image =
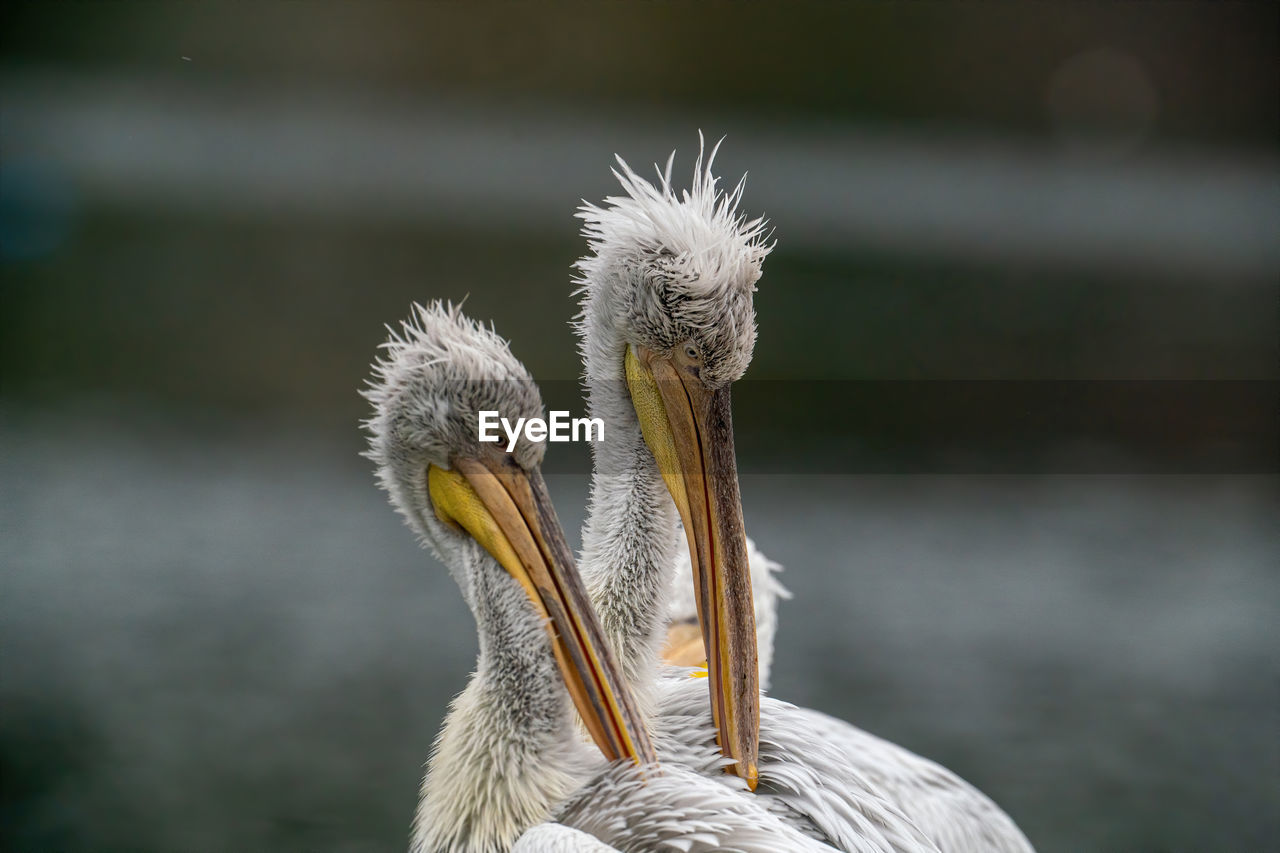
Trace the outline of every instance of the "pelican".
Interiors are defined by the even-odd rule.
[[[614,173],[626,194],[578,210],[591,253],[576,263],[581,309],[576,321],[591,414],[606,423],[606,440],[593,446],[595,467],[581,563],[589,594],[652,728],[663,761],[708,770],[682,748],[713,737],[735,772],[752,784],[760,777],[769,807],[813,836],[852,850],[868,819],[889,827],[884,838],[897,849],[1030,850],[1030,846],[1008,817],[972,788],[940,767],[834,719],[753,693],[760,681],[753,592],[735,468],[729,388],[748,368],[756,337],[752,295],[770,249],[764,222],[738,213],[744,183],[724,194],[712,173],[715,148],[704,165],[699,153],[691,189],[677,195],[671,184],[672,157],[654,185],[635,173],[620,157]],[[670,584],[678,557],[677,514],[686,534],[689,586],[704,646],[715,732],[706,730],[705,700],[687,680],[659,677],[658,652],[664,638]],[[769,607],[765,661],[771,656],[773,616]],[[668,640],[667,647],[689,646],[688,632]]]
[[[667,626],[661,657],[668,664],[684,667],[705,667],[706,656],[698,619],[696,595],[692,582],[693,565],[681,524],[676,543],[676,565],[669,594]],[[774,643],[777,627],[777,609],[781,600],[790,599],[792,595],[777,577],[783,567],[760,551],[750,536],[745,539],[753,596],[753,610],[756,626],[759,683],[762,692],[769,688]]]
[[[475,618],[480,648],[476,670],[450,710],[429,761],[412,830],[411,850],[417,853],[497,853],[507,851],[702,851],[725,848],[755,853],[782,850],[833,853],[831,848],[801,834],[742,794],[683,769],[659,767],[639,713],[590,606],[539,471],[545,445],[522,438],[509,454],[477,440],[477,411],[492,410],[528,417],[542,416],[541,397],[528,374],[496,333],[466,318],[457,308],[436,303],[415,312],[390,338],[364,394],[374,406],[367,453],[394,507],[451,572]],[[593,751],[574,726],[574,707],[599,751]]]

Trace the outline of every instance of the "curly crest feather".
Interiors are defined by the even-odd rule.
[[[720,141],[705,159],[701,136],[691,189],[676,192],[671,181],[675,152],[669,156],[665,169],[658,171],[657,186],[641,177],[618,155],[619,168],[612,171],[627,195],[607,197],[604,208],[584,201],[576,216],[584,221],[583,232],[594,255],[583,259],[576,265],[586,279],[602,266],[617,260],[618,255],[649,253],[666,259],[670,267],[683,266],[702,273],[691,281],[691,288],[753,287],[761,273],[762,262],[773,247],[766,235],[767,220],[761,218],[749,219],[737,210],[745,185],[745,174],[730,193],[720,190],[712,168]]]
[[[698,349],[704,363],[703,379],[713,386],[739,379],[749,364],[756,336],[752,297],[765,258],[772,249],[763,218],[750,219],[738,210],[746,177],[730,192],[720,190],[712,168],[718,145],[706,157],[701,146],[690,189],[677,191],[671,181],[674,152],[654,184],[641,177],[620,157],[614,172],[626,195],[606,198],[603,207],[584,202],[577,213],[591,252],[576,263],[582,311],[574,324],[581,338],[588,378],[618,379],[622,365],[618,357],[622,344],[641,345],[661,353],[688,342]]]
[[[430,538],[419,515],[426,502],[425,474],[428,464],[450,469],[455,454],[478,447],[478,411],[496,411],[511,419],[543,416],[543,407],[539,391],[528,371],[510,352],[507,342],[491,328],[462,314],[460,306],[434,301],[425,306],[413,304],[410,317],[396,329],[388,326],[389,336],[372,368],[373,376],[360,393],[373,404],[374,414],[362,424],[368,432],[369,447],[364,455],[376,464],[379,482],[389,493],[394,506],[424,538]],[[545,442],[532,442],[522,435],[513,451],[516,461],[527,469],[539,465],[545,452]]]

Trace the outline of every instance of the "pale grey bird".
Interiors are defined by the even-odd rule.
[[[754,788],[758,774],[759,681],[754,614],[734,454],[729,387],[746,369],[756,334],[751,294],[768,248],[762,240],[762,221],[742,222],[735,211],[738,192],[722,197],[700,159],[692,191],[679,204],[667,179],[659,191],[619,161],[626,197],[608,199],[606,209],[587,204],[578,212],[594,253],[578,261],[583,308],[577,321],[591,415],[605,422],[605,439],[593,445],[592,505],[583,533],[583,568],[592,598],[634,690],[645,704],[654,680],[674,552],[676,507],[688,530],[696,601],[708,659],[708,685],[718,741],[734,772]]]
[[[510,453],[479,441],[477,412],[491,409],[511,418],[543,416],[539,391],[501,337],[438,302],[421,309],[387,343],[364,395],[373,403],[368,453],[395,508],[450,570],[475,618],[480,648],[476,670],[463,692],[454,700],[429,761],[412,830],[411,849],[417,853],[500,853],[504,851],[665,851],[681,853],[716,850],[832,852],[733,790],[683,769],[659,767],[634,702],[590,606],[539,471],[546,444],[522,437]],[[575,707],[598,751],[586,743],[573,722]]]
[[[690,562],[690,586],[707,654],[715,735],[739,774],[752,781],[752,715],[758,713],[759,773],[769,808],[842,849],[855,849],[865,819],[888,822],[892,849],[1029,850],[1030,846],[1011,820],[986,797],[943,768],[833,718],[767,698],[755,705],[747,695],[758,681],[753,598],[734,459],[729,387],[747,370],[756,338],[752,296],[770,245],[762,219],[749,220],[737,210],[743,183],[727,194],[718,190],[710,168],[715,151],[704,165],[700,154],[691,189],[678,194],[671,184],[671,159],[652,185],[619,160],[618,178],[626,194],[579,209],[591,252],[577,263],[582,310],[577,320],[591,415],[605,422],[605,441],[595,444],[591,505],[584,531],[582,569],[593,603],[650,722],[660,756],[666,762],[696,766],[696,760],[680,753],[680,745],[701,744],[709,737],[705,708],[687,681],[658,678],[658,655],[667,627],[668,595],[678,557],[677,514],[683,522]]]
[[[668,623],[661,655],[666,663],[676,666],[706,668],[706,656],[698,615],[696,594],[692,580],[693,566],[683,528],[680,524],[676,544],[677,553],[668,606]],[[777,576],[783,567],[762,553],[748,535],[746,542],[753,598],[753,609],[756,627],[759,682],[762,692],[769,689],[775,636],[777,631],[779,602],[793,597]]]

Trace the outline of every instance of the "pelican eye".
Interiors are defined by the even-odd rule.
[[[684,355],[691,360],[697,360],[699,356],[699,353],[696,347],[691,344],[685,346]]]

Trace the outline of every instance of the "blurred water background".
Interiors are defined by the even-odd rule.
[[[765,552],[787,565],[773,694],[841,716],[951,766],[1003,804],[1042,851],[1233,851],[1274,849],[1280,826],[1277,419],[1280,343],[1280,13],[1273,4],[1048,5],[582,4],[315,4],[7,3],[0,15],[0,483],[0,648],[0,765],[6,850],[379,850],[403,847],[422,766],[449,699],[464,685],[476,648],[457,588],[398,523],[359,456],[360,387],[376,345],[413,300],[466,297],[468,313],[493,320],[559,407],[579,412],[569,264],[584,250],[571,211],[612,191],[608,167],[615,151],[639,168],[678,148],[676,174],[688,174],[699,130],[728,136],[719,163],[730,180],[749,170],[745,209],[772,217],[778,241],[757,295],[761,342],[735,408],[747,529]],[[549,482],[572,541],[583,518],[587,455],[562,444],[548,455]]]

